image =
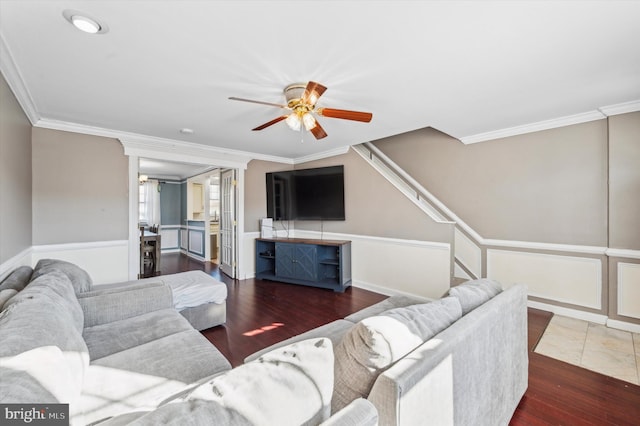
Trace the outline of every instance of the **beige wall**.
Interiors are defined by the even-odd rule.
[[[506,138],[477,144],[465,145],[455,139],[433,129],[428,128],[376,141],[375,145],[423,185],[484,238],[561,244],[607,246],[607,120],[600,120],[587,123]]]
[[[627,249],[640,250],[640,112],[626,114],[609,117],[609,183],[610,187],[609,198],[609,247],[621,249]]]
[[[33,244],[38,245],[102,241],[124,240],[128,239],[128,161],[119,142],[113,139],[54,130],[33,128]]]
[[[245,229],[246,232],[259,232],[259,219],[266,217],[266,173],[277,171],[290,170],[294,167],[285,164],[258,160],[252,160],[248,165],[244,175],[245,181],[245,201],[244,205]]]
[[[295,169],[340,165],[345,165],[345,221],[298,221],[292,222],[296,230],[301,230],[359,235],[437,242],[451,242],[452,234],[451,227],[434,223],[430,218],[398,191],[384,178],[354,152],[351,150],[346,154],[316,161],[296,165]],[[266,215],[266,197],[265,172],[291,169],[291,166],[254,160],[250,162],[245,177],[246,184],[245,195],[245,229],[249,232],[258,231],[258,220]],[[281,229],[281,225],[276,224],[276,229]]]
[[[32,199],[31,195],[32,173],[31,155],[32,151],[31,140],[31,124],[5,81],[4,77],[0,74],[0,264],[10,259],[31,246],[32,242]]]
[[[345,221],[296,221],[295,228],[300,229],[391,238],[450,243],[453,236],[451,226],[434,223],[428,216],[409,200],[388,181],[352,150],[346,154],[316,161],[296,165],[295,169],[300,169],[344,164],[345,172]]]
[[[345,154],[321,160],[296,165],[295,169],[344,165],[345,177],[345,221],[306,221],[276,222],[274,227],[280,236],[288,235],[284,230],[287,225],[293,227],[295,237],[307,238],[349,239],[352,244],[352,271],[353,285],[385,294],[401,294],[408,293],[433,298],[440,298],[449,288],[452,270],[452,254],[453,226],[449,224],[437,224],[399,191],[354,151]],[[249,163],[245,176],[245,207],[246,231],[244,248],[246,276],[252,276],[255,271],[254,232],[258,231],[258,220],[266,215],[266,194],[265,173],[280,170],[291,170],[292,166],[255,160]]]

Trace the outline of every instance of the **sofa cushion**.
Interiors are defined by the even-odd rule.
[[[0,284],[0,291],[7,289],[12,289],[18,292],[22,290],[29,282],[31,278],[33,270],[30,266],[20,266],[10,273]]]
[[[86,328],[82,333],[89,350],[90,359],[94,360],[153,341],[172,334],[193,330],[187,321],[173,309],[164,309],[121,320]]]
[[[72,375],[69,385],[73,387],[74,391],[79,395],[82,385],[85,372],[89,362],[88,349],[80,333],[74,325],[65,300],[57,293],[49,288],[43,287],[36,291],[27,291],[27,288],[11,299],[6,307],[0,314],[0,357],[12,357],[40,347],[55,346],[61,350],[66,364]]]
[[[229,370],[231,366],[224,356],[199,332],[191,328],[190,330],[169,335],[101,358],[92,362],[85,377],[82,399],[79,410],[84,413],[83,421],[87,423],[107,417],[116,415],[136,409],[153,409],[170,395],[183,390],[191,384],[215,374]],[[173,313],[180,322],[185,321],[174,309]]]
[[[401,295],[394,295],[382,301],[356,312],[345,317],[346,320],[356,323],[366,318],[380,314],[391,309],[414,305],[427,303],[433,300],[417,296]]]
[[[335,384],[332,402],[332,412],[336,412],[360,397],[366,398],[379,374],[395,362],[460,318],[462,314],[459,301],[451,296],[429,303],[392,309],[375,316],[364,319],[347,332],[335,349]]]
[[[481,305],[501,292],[502,288],[498,282],[490,279],[482,278],[484,279],[471,280],[450,289],[448,294],[459,299],[462,309],[463,315],[464,315]]]
[[[110,289],[105,291],[99,290],[78,294],[78,301],[84,313],[85,328],[130,318],[157,310],[173,308],[171,288],[159,282],[151,283],[136,285],[129,287],[121,288],[117,291]]]
[[[67,275],[71,282],[76,293],[79,293],[91,290],[92,286],[92,279],[86,271],[75,264],[61,260],[55,259],[40,259],[33,270],[32,280],[42,275],[44,275],[54,270],[60,271]]]
[[[24,289],[5,304],[6,307],[14,303],[18,303],[22,300],[35,298],[39,299],[46,298],[46,305],[53,304],[56,310],[61,314],[66,314],[69,318],[70,323],[74,325],[77,331],[81,333],[83,329],[84,321],[84,314],[76,297],[70,280],[65,274],[59,271],[51,271],[32,280]]]
[[[261,356],[278,348],[285,346],[304,340],[315,338],[320,338],[325,337],[330,339],[334,348],[339,343],[346,332],[353,327],[353,323],[345,320],[337,320],[318,327],[301,334],[289,338],[256,352],[245,358],[245,363],[255,360]]]
[[[315,425],[327,419],[330,414],[330,403],[333,386],[333,348],[330,340],[325,338],[306,340],[273,350],[254,361],[242,365],[201,385],[179,400],[168,404],[140,419],[143,424],[161,424],[177,415],[189,416],[191,420],[200,419],[193,424],[208,424],[207,419],[215,418],[215,424],[230,425]]]
[[[0,402],[5,403],[71,403],[79,396],[79,389],[75,386],[73,375],[61,350],[55,346],[41,346],[10,357],[0,357]]]
[[[0,290],[0,312],[2,311],[6,302],[7,302],[14,296],[18,293],[18,291],[14,289],[3,289],[5,290]]]

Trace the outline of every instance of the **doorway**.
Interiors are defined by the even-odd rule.
[[[160,208],[159,233],[161,237],[161,253],[182,253],[197,261],[214,263],[224,265],[221,269],[224,273],[234,278],[236,274],[237,235],[236,230],[237,205],[235,193],[235,169],[221,169],[211,165],[176,162],[175,161],[140,158],[137,162],[137,176],[144,175],[146,179],[157,181]],[[136,217],[140,217],[144,203],[141,198],[140,192],[136,190],[136,201],[131,200],[132,208],[136,208]],[[224,178],[227,184],[233,184],[233,193],[223,193],[221,182]],[[194,204],[202,205],[202,209],[195,212]],[[195,188],[200,190],[195,194]]]

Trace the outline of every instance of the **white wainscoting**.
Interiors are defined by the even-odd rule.
[[[640,264],[636,264],[619,262],[617,271],[618,283],[617,281],[618,295],[617,300],[618,310],[617,314],[634,318],[640,319]]]
[[[189,229],[188,234],[189,238],[188,249],[189,252],[197,255],[204,256],[205,247],[204,246],[204,230],[193,230]]]
[[[186,227],[184,227],[179,230],[180,235],[180,247],[181,249],[186,251],[188,248],[188,242],[189,238]]]
[[[401,240],[352,237],[352,258],[356,259],[352,266],[354,283],[358,286],[388,289],[391,293],[412,294],[434,299],[442,297],[450,288],[451,257],[449,244]]]
[[[179,231],[179,226],[173,228],[161,228],[160,232],[161,238],[161,250],[177,250],[180,248],[179,243],[180,232]]]
[[[24,250],[0,265],[0,281],[4,280],[12,271],[21,266],[31,266],[32,248],[30,247]]]
[[[124,240],[46,245],[33,246],[31,263],[35,265],[40,259],[52,258],[68,261],[77,265],[87,271],[96,285],[124,281],[128,281],[128,241]]]
[[[385,294],[413,294],[433,299],[442,297],[450,288],[450,264],[451,260],[449,244],[410,240],[393,239],[358,235],[304,231],[297,230],[289,237],[320,239],[321,235],[326,240],[352,240],[352,285]],[[258,237],[259,233],[247,233],[244,237],[244,251],[246,271],[252,271],[252,276],[255,276],[255,244],[253,240]]]
[[[455,229],[455,257],[460,261],[477,277],[481,277],[482,265],[482,253],[480,248],[470,239],[458,229]],[[461,278],[467,278],[468,276],[466,273],[460,274],[456,272],[454,275]]]
[[[560,302],[596,309],[602,309],[602,264],[600,259],[574,256],[567,256],[493,249],[488,249],[487,254],[487,276],[500,282],[507,288],[516,283],[523,283],[528,285],[529,295]]]
[[[244,241],[244,245],[242,243],[243,251],[239,256],[243,259],[242,266],[242,270],[238,271],[239,279],[247,279],[255,277],[255,239],[260,237],[260,232],[245,232],[242,237]]]

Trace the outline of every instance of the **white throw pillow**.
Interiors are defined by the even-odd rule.
[[[187,396],[176,400],[139,419],[151,424],[154,417],[161,417],[171,411],[181,412],[192,410],[197,406],[205,413],[206,401],[220,405],[214,411],[219,411],[221,406],[236,422],[257,425],[305,425],[318,424],[330,417],[330,409],[333,386],[333,365],[334,361],[333,348],[330,340],[326,338],[318,338],[301,341],[274,350],[249,363],[237,367],[196,388]]]

